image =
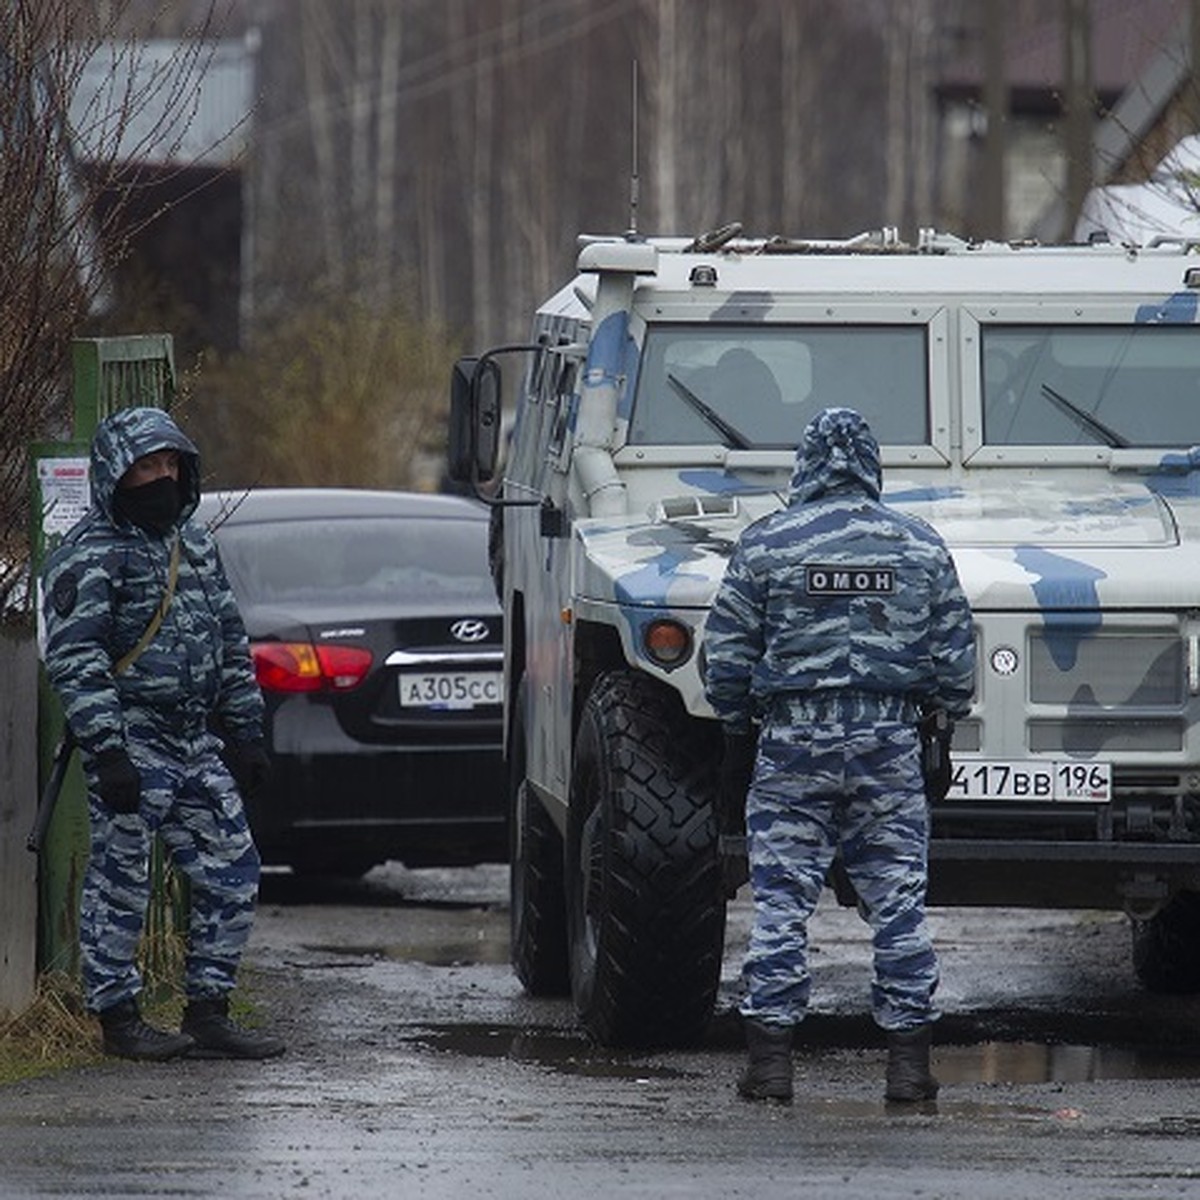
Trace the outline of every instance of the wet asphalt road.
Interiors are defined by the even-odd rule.
[[[750,908],[742,897],[732,908],[720,1007],[704,1046],[648,1056],[604,1052],[577,1034],[568,1002],[526,998],[507,966],[507,873],[502,867],[412,872],[394,864],[354,884],[304,886],[286,876],[267,879],[247,968],[248,982],[270,1022],[290,1043],[286,1057],[267,1063],[190,1061],[150,1066],[113,1061],[85,1071],[0,1089],[0,1196],[423,1197],[753,1197],[858,1198],[1200,1197],[1200,1001],[1144,995],[1129,971],[1127,925],[1117,914],[937,910],[932,916],[944,974],[935,1061],[944,1089],[935,1107],[898,1111],[882,1102],[882,1043],[866,1015],[869,945],[856,913],[824,905],[814,922],[814,1010],[798,1042],[798,1100],[789,1108],[746,1105],[732,1091],[743,1053],[733,1006]]]

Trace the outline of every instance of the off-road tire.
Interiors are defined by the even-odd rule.
[[[716,847],[715,782],[720,743],[712,724],[689,717],[676,694],[646,676],[624,670],[599,677],[583,707],[577,735],[568,819],[567,902],[572,994],[579,1019],[591,1036],[607,1046],[656,1047],[692,1044],[700,1038],[709,1022],[719,983],[726,913]]]
[[[1147,921],[1134,920],[1132,927],[1132,957],[1135,974],[1142,985],[1152,992],[1166,994],[1188,994],[1200,991],[1200,892],[1182,891],[1172,898],[1154,917]]]
[[[507,771],[509,810],[510,866],[510,954],[515,973],[527,992],[536,996],[562,996],[570,993],[567,942],[563,850],[563,839],[546,810],[527,787],[526,685],[523,678],[518,688],[509,740]]]

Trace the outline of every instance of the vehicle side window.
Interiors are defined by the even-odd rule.
[[[520,434],[512,439],[511,448],[513,457],[506,475],[527,482],[535,475],[546,433],[544,426],[547,416],[543,392],[545,376],[553,357],[543,351],[532,356],[520,399],[520,410],[517,418]],[[537,340],[543,347],[550,342],[549,334],[542,334]]]
[[[573,427],[573,403],[579,362],[571,358],[562,357],[557,360],[557,368],[553,373],[551,384],[551,395],[548,402],[553,412],[553,426],[547,456],[561,468],[565,465],[569,443],[570,432]]]

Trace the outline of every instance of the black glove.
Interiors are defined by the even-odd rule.
[[[944,710],[934,709],[922,715],[918,726],[921,744],[921,764],[926,796],[930,802],[939,802],[945,798],[951,785],[953,772],[950,752],[954,726],[954,722]]]
[[[736,733],[726,730],[724,736],[724,750],[720,769],[718,797],[718,846],[725,896],[731,899],[749,877],[745,822],[746,798],[752,778],[756,755],[757,737],[752,733]]]
[[[106,807],[116,814],[129,814],[138,812],[141,790],[140,774],[124,748],[104,750],[96,758],[96,790]]]
[[[271,773],[271,762],[261,742],[234,743],[231,748],[229,766],[239,790],[244,797],[254,797],[267,782]]]

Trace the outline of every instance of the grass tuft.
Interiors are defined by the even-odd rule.
[[[69,976],[59,973],[47,973],[39,978],[33,1002],[21,1013],[0,1023],[0,1083],[11,1083],[97,1062],[103,1057],[96,1022],[85,1010],[78,985]]]
[[[98,1021],[86,1011],[79,981],[66,972],[47,971],[38,978],[33,1001],[21,1014],[0,1021],[0,1085],[94,1064],[104,1059]],[[185,1002],[183,985],[188,899],[185,881],[165,863],[159,850],[150,860],[154,886],[139,947],[138,966],[143,988],[138,1000],[141,1014],[148,1022],[163,1028],[178,1028]],[[237,990],[231,998],[231,1017],[251,1028],[262,1023],[251,998]]]

